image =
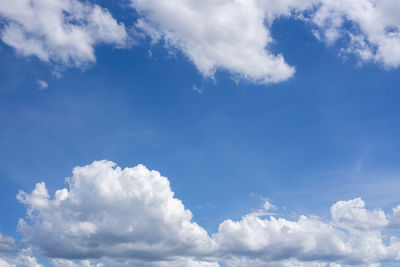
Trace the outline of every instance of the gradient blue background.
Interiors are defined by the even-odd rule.
[[[0,232],[19,238],[15,231],[18,219],[24,216],[25,208],[15,199],[19,190],[31,191],[37,182],[45,181],[51,193],[66,185],[64,178],[70,176],[73,167],[88,164],[95,160],[108,159],[123,167],[141,163],[169,178],[174,192],[193,213],[196,221],[211,233],[216,231],[219,223],[228,218],[236,219],[261,205],[261,195],[282,209],[278,212],[288,217],[304,214],[315,214],[328,218],[330,205],[339,200],[362,197],[370,208],[380,207],[388,211],[399,202],[398,194],[400,190],[399,173],[400,70],[386,70],[372,63],[359,66],[356,58],[338,56],[339,48],[318,42],[300,21],[280,20],[273,25],[272,35],[276,41],[272,49],[276,53],[282,53],[289,64],[296,67],[296,75],[288,81],[275,85],[255,85],[244,82],[235,83],[228,72],[217,72],[214,81],[202,77],[191,63],[179,51],[172,57],[162,45],[151,46],[146,40],[140,40],[129,50],[120,50],[107,47],[96,47],[97,63],[85,70],[65,68],[60,79],[51,74],[55,67],[35,59],[18,57],[11,48],[0,43],[0,215]],[[132,14],[125,14],[118,5],[104,4],[117,18],[129,25],[133,20]],[[39,90],[36,79],[46,80],[50,86],[45,90]],[[201,94],[193,90],[193,86],[204,89]]]

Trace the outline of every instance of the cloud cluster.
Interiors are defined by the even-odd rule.
[[[283,55],[272,51],[271,46],[274,42],[270,29],[274,22],[280,18],[296,18],[308,24],[317,38],[333,45],[340,39],[341,54],[354,54],[363,62],[375,62],[387,68],[396,68],[400,66],[400,2],[396,0],[301,0],[206,0],[202,1],[190,0],[130,0],[131,6],[139,14],[135,25],[136,30],[145,34],[155,43],[162,41],[168,49],[179,50],[191,61],[204,76],[212,78],[217,70],[227,71],[237,79],[241,79],[256,83],[275,83],[288,80],[296,70],[286,62]],[[6,23],[0,29],[0,37],[3,42],[14,48],[22,55],[34,55],[45,61],[58,62],[67,66],[83,66],[95,61],[94,46],[100,43],[105,43],[123,47],[128,39],[128,35],[123,24],[117,22],[107,10],[89,2],[78,0],[17,0],[15,1],[1,1],[0,6],[0,18]]]
[[[356,54],[362,61],[371,61],[383,64],[386,68],[396,68],[400,66],[400,18],[398,15],[400,11],[400,2],[396,0],[383,0],[379,1],[373,0],[355,0],[351,1],[341,0],[321,0],[320,6],[313,16],[312,21],[317,27],[317,35],[329,43],[333,43],[338,39],[343,37],[347,38],[347,46],[343,48],[343,52]],[[349,23],[351,26],[344,26]]]
[[[4,26],[0,28],[0,37],[3,42],[12,47],[20,54],[26,56],[36,56],[42,60],[48,62],[57,62],[67,66],[84,66],[95,61],[94,46],[101,43],[112,44],[119,46],[124,46],[127,38],[127,34],[124,25],[117,22],[107,10],[100,7],[100,6],[77,0],[38,0],[34,1],[26,0],[15,0],[11,1],[0,1],[0,18],[5,22]]]
[[[275,1],[267,0],[246,0],[216,1],[174,0],[166,2],[161,0],[132,0],[132,5],[143,17],[138,21],[137,27],[143,30],[155,43],[163,39],[168,46],[182,50],[187,57],[194,63],[202,74],[206,76],[212,76],[217,69],[227,70],[240,77],[255,82],[266,83],[286,80],[293,75],[295,69],[286,63],[282,54],[274,55],[268,47],[273,41],[270,32],[270,27],[277,18],[286,17],[298,18],[309,23],[318,38],[332,44],[342,38],[345,45],[342,49],[342,53],[351,53],[357,55],[361,62],[372,61],[382,64],[388,68],[397,68],[400,64],[400,20],[398,15],[400,11],[400,2],[395,0],[356,0],[352,1],[342,0],[308,0],[304,1],[294,0]]]
[[[0,258],[0,267],[44,267],[44,265],[38,263],[37,259],[33,256],[32,257],[32,252],[29,250],[23,250],[20,252],[15,256],[1,257]]]
[[[72,177],[67,179],[68,188],[57,190],[53,196],[49,194],[44,183],[38,183],[31,193],[19,192],[18,199],[27,206],[27,217],[19,221],[19,229],[24,238],[23,242],[29,245],[40,254],[52,258],[54,266],[100,266],[183,266],[248,266],[319,266],[364,265],[377,264],[387,261],[400,262],[400,240],[395,236],[390,235],[391,231],[398,229],[400,205],[389,215],[380,209],[366,210],[364,201],[358,198],[333,204],[331,208],[331,220],[327,221],[315,216],[301,216],[296,220],[289,220],[285,218],[271,215],[269,211],[272,205],[268,202],[262,209],[244,216],[239,221],[225,220],[220,224],[217,232],[210,235],[200,226],[192,221],[192,213],[185,208],[180,200],[175,198],[167,178],[161,176],[158,172],[149,170],[142,165],[122,169],[112,162],[106,161],[96,161],[89,165],[74,168]],[[74,259],[86,259],[74,263]]]
[[[220,226],[218,232],[213,237],[216,242],[226,255],[254,258],[262,262],[272,262],[282,260],[294,259],[300,262],[313,262],[358,265],[378,263],[385,261],[400,261],[400,241],[394,236],[385,241],[384,232],[390,221],[386,214],[380,209],[369,211],[364,208],[365,203],[358,198],[347,201],[340,201],[334,204],[331,209],[332,221],[326,222],[317,217],[311,216],[302,216],[296,221],[291,221],[281,218],[276,218],[272,216],[268,219],[262,219],[258,213],[246,215],[239,221],[226,220]]]

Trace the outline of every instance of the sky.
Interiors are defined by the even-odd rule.
[[[400,262],[400,153],[400,108],[398,104],[400,72],[400,2],[393,0],[283,0],[278,2],[270,0],[113,0],[18,0],[12,1],[0,0],[0,267],[110,267],[129,266],[158,267],[265,267],[272,266],[293,267],[398,266]]]

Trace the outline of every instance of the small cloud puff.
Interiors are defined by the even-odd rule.
[[[201,88],[195,85],[193,85],[193,91],[197,92],[198,94],[202,94],[203,92],[203,88]]]
[[[44,90],[48,88],[48,86],[49,86],[47,82],[43,80],[37,79],[36,81],[37,85],[38,83],[39,89]]]

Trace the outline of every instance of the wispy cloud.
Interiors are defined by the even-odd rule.
[[[202,94],[203,92],[203,88],[201,88],[195,85],[193,85],[193,91],[198,92],[196,93]]]
[[[46,81],[39,79],[36,80],[36,81],[39,87],[39,89],[43,90],[47,89],[49,85],[48,84]]]

